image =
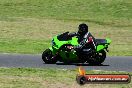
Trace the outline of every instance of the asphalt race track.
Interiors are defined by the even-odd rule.
[[[55,68],[68,69],[72,69],[76,68],[81,65],[82,66],[87,70],[105,70],[110,71],[108,70],[117,71],[125,71],[132,72],[132,56],[125,56],[127,57],[122,56],[108,57],[107,57],[105,61],[102,65],[98,66],[91,66],[88,64],[69,64],[71,65],[60,63],[61,62],[57,62],[57,64],[46,64],[42,61],[41,56],[42,55],[33,55],[25,54],[27,55],[23,54],[22,55],[18,54],[0,54],[0,67],[25,67],[40,68]]]

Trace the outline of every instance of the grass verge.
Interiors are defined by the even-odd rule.
[[[102,84],[87,84],[83,86],[78,85],[75,80],[77,73],[77,69],[72,70],[62,69],[53,69],[44,68],[46,69],[34,68],[0,68],[0,87],[3,88],[24,88],[22,87],[29,88],[82,88],[80,87],[87,88],[103,88],[101,87],[110,88],[130,88],[132,87],[132,83],[128,84]],[[125,74],[129,72],[124,72],[108,71],[95,71],[89,70],[91,71],[87,71],[87,74],[109,74],[107,73],[116,74]],[[132,73],[130,72],[128,73],[132,75]]]
[[[66,31],[77,31],[77,28],[80,23],[85,23],[89,24],[89,31],[97,38],[104,38],[108,37],[112,39],[112,43],[110,47],[110,54],[108,55],[119,56],[132,56],[132,36],[132,18],[132,9],[131,11],[132,5],[132,0],[86,0],[51,0],[18,0],[0,0],[0,52],[22,53],[40,53],[49,46],[50,46],[50,42],[53,36],[63,32]]]
[[[0,38],[0,52],[13,53],[25,53],[38,54],[42,53],[45,49],[49,47],[51,44],[52,37],[61,33],[68,31],[73,32],[73,31],[77,31],[77,27],[80,22],[81,24],[81,21],[67,21],[48,19],[41,19],[27,18],[29,19],[21,18],[13,18],[17,20],[11,21],[0,21],[0,33],[1,31]],[[125,27],[115,27],[107,25],[99,25],[94,23],[88,22],[84,22],[88,24],[89,24],[89,30],[95,37],[96,38],[109,38],[113,41],[112,42],[109,48],[110,52],[109,55],[112,56],[132,56],[132,45],[131,47],[132,42],[131,39],[132,41],[131,33],[132,35],[131,26]]]

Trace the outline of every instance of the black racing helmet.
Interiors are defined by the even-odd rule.
[[[85,35],[88,31],[88,26],[84,23],[83,23],[79,25],[78,30],[78,34],[81,35]]]

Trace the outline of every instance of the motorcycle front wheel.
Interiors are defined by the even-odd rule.
[[[58,61],[57,60],[56,58],[53,58],[52,51],[50,49],[46,49],[43,53],[42,56],[42,60],[47,64],[54,64]]]

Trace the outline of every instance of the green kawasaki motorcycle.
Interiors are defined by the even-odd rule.
[[[76,37],[69,37],[68,33],[70,32],[65,32],[65,33],[55,36],[52,41],[52,47],[50,47],[43,52],[42,56],[42,60],[47,64],[54,64],[58,61],[66,63],[87,63],[91,64],[98,65],[104,62],[104,61],[106,57],[106,52],[108,52],[108,45],[110,45],[111,41],[111,40],[107,38],[108,39],[96,39],[96,50],[91,48],[86,49],[86,52],[85,50],[83,51],[79,51],[79,52],[73,49],[69,49],[68,47],[70,46],[74,46],[78,45],[78,38]]]

